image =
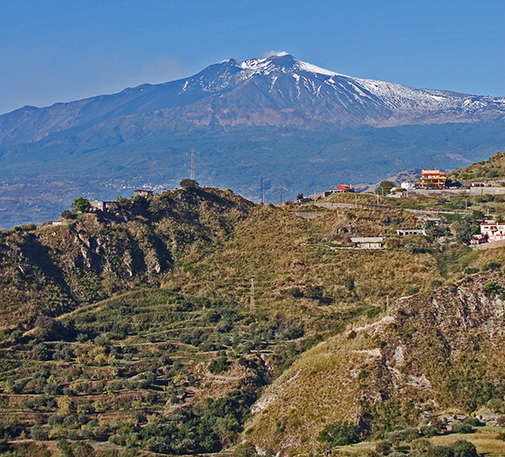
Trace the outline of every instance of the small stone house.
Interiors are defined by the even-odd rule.
[[[356,247],[363,249],[381,249],[384,238],[382,237],[354,237],[356,238],[351,238],[351,242],[353,242],[354,243]]]

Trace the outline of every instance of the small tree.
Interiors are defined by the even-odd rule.
[[[472,238],[472,234],[471,225],[466,221],[457,221],[453,223],[453,227],[457,241],[463,244],[469,244]]]
[[[70,219],[72,216],[72,212],[70,210],[66,209],[62,211],[61,216],[62,218],[66,219]]]
[[[89,200],[84,198],[85,197],[80,197],[76,199],[75,199],[72,204],[72,208],[83,213],[84,213],[90,210],[91,206]]]
[[[475,445],[465,440],[458,440],[450,446],[454,454],[454,457],[478,457],[479,455],[476,449]]]
[[[308,298],[315,299],[319,299],[323,298],[324,292],[324,288],[320,286],[316,285],[307,284],[306,288],[305,295]]]
[[[47,435],[41,425],[37,424],[33,426],[32,426],[30,430],[32,439],[38,441],[42,441],[47,439]]]
[[[385,180],[380,183],[378,189],[377,187],[377,192],[384,195],[390,192],[390,191],[394,186],[395,188],[395,183],[391,181]]]
[[[194,179],[184,178],[180,183],[180,185],[181,187],[186,189],[195,188],[199,187],[199,183],[195,180]]]

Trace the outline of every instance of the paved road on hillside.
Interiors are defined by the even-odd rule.
[[[376,209],[394,209],[399,208],[412,213],[428,215],[429,214],[452,214],[469,215],[473,212],[464,210],[458,211],[436,210],[422,210],[406,208],[384,205],[370,205],[346,203],[317,202],[316,201],[315,206],[323,207],[328,209],[349,208]]]

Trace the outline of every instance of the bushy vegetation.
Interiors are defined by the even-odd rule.
[[[486,160],[475,163],[464,169],[455,170],[451,175],[451,179],[456,180],[468,181],[469,180],[487,180],[505,177],[505,152],[501,154],[498,150],[492,157]]]
[[[0,443],[9,452],[43,452],[36,446],[28,451],[23,440],[48,441],[63,454],[101,453],[88,447],[104,442],[125,454],[142,449],[164,454],[195,454],[219,452],[240,442],[244,436],[253,441],[265,430],[255,424],[246,426],[251,407],[269,383],[280,376],[291,379],[293,366],[304,385],[275,412],[260,413],[260,417],[275,418],[267,431],[275,436],[267,447],[272,455],[281,440],[302,428],[302,421],[291,412],[302,406],[312,430],[301,446],[311,446],[315,440],[330,448],[377,437],[388,442],[412,441],[435,435],[441,430],[433,424],[418,426],[422,407],[431,408],[427,398],[399,398],[392,387],[390,369],[381,362],[361,367],[363,354],[389,350],[400,338],[419,349],[421,356],[408,362],[430,377],[437,403],[469,411],[504,397],[499,368],[488,377],[484,363],[472,356],[449,357],[447,338],[430,324],[430,314],[420,315],[417,327],[408,319],[410,311],[386,326],[383,335],[366,334],[351,324],[359,322],[364,328],[389,315],[391,306],[404,295],[412,296],[430,310],[425,291],[460,280],[471,280],[480,270],[491,276],[479,288],[492,301],[503,293],[500,275],[505,258],[487,253],[472,253],[464,244],[474,219],[445,220],[441,226],[428,227],[429,236],[396,238],[397,228],[416,228],[419,224],[402,208],[360,208],[322,212],[319,218],[309,220],[290,215],[291,207],[255,206],[232,193],[181,182],[182,189],[147,198],[119,199],[109,212],[71,215],[66,226],[19,229],[0,234],[0,298],[4,304],[0,337],[1,428]],[[383,251],[352,250],[350,236],[373,236],[379,233],[394,240]],[[329,377],[332,368],[352,363],[359,367],[340,384],[339,376]],[[334,398],[349,385],[353,388],[348,398]],[[250,446],[240,445],[235,452],[254,455]],[[311,395],[326,395],[323,408]],[[337,339],[339,343],[326,354],[325,349]],[[341,348],[355,348],[342,358]]]
[[[339,421],[325,427],[319,435],[319,440],[331,447],[338,446],[344,446],[356,443],[361,440],[361,435],[359,427],[349,422]]]

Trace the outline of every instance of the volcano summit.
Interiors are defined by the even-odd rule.
[[[65,133],[75,135],[90,129],[120,128],[129,130],[134,126],[135,134],[166,130],[183,130],[193,127],[229,127],[274,126],[278,127],[295,126],[314,129],[321,125],[390,127],[399,125],[442,124],[458,122],[474,123],[499,119],[503,121],[505,114],[505,98],[471,95],[439,90],[415,89],[387,82],[349,77],[301,61],[288,54],[260,59],[252,59],[241,62],[231,59],[210,66],[192,77],[157,85],[144,85],[112,95],[95,97],[70,103],[59,103],[47,108],[25,107],[0,117],[0,146],[37,141]]]

